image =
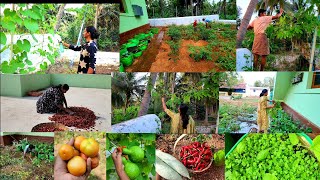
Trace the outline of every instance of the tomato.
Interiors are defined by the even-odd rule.
[[[84,136],[77,136],[75,139],[74,143],[74,147],[78,150],[80,150],[80,146],[82,141],[86,139]]]
[[[70,160],[68,161],[67,168],[70,173],[75,176],[82,176],[86,171],[86,164],[85,160],[83,160],[80,156],[76,156],[74,157]]]
[[[58,153],[62,160],[67,160],[71,159],[74,155],[74,149],[71,145],[65,144],[61,146]]]
[[[98,155],[99,151],[99,143],[93,139],[92,138],[88,138],[88,139],[83,140],[80,145],[80,151],[86,155],[86,156],[90,157],[94,157]]]

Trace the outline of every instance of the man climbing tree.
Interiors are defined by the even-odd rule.
[[[251,22],[247,28],[248,30],[253,29],[254,29],[254,40],[252,48],[252,52],[254,55],[254,69],[258,69],[258,64],[259,56],[261,56],[260,72],[261,71],[263,71],[266,64],[266,59],[268,54],[269,56],[270,52],[269,47],[267,36],[265,33],[265,31],[268,26],[272,21],[272,20],[280,18],[283,12],[283,11],[282,7],[277,15],[273,16],[267,16],[266,14],[266,10],[262,9],[259,10],[258,14],[258,18],[257,18]]]

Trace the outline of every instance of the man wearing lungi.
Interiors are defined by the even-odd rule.
[[[273,16],[267,16],[266,14],[266,10],[262,9],[259,10],[258,14],[258,18],[255,19],[251,22],[247,28],[248,30],[253,29],[254,29],[254,40],[252,50],[253,55],[254,53],[254,69],[258,69],[258,64],[259,56],[261,56],[260,72],[261,71],[263,71],[266,64],[266,59],[268,54],[269,56],[270,52],[269,47],[267,36],[265,33],[265,31],[268,26],[268,25],[272,23],[272,20],[280,18],[283,12],[283,11],[282,7],[277,15]]]

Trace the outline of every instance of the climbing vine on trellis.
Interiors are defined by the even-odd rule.
[[[35,4],[31,5],[23,4],[12,5],[12,8],[5,8],[2,15],[1,18],[0,35],[2,48],[0,50],[1,53],[5,51],[6,49],[10,49],[10,58],[2,63],[0,67],[2,73],[17,74],[21,74],[32,73],[36,71],[36,65],[28,57],[28,53],[38,54],[44,58],[40,64],[40,68],[41,70],[36,73],[44,73],[48,66],[48,62],[54,65],[55,58],[58,54],[53,45],[53,39],[49,36],[48,38],[49,42],[47,46],[50,52],[43,50],[43,48],[39,48],[31,52],[31,44],[29,40],[21,36],[14,44],[13,41],[13,36],[16,34],[30,34],[35,42],[41,43],[35,36],[36,33],[39,34],[49,33],[54,35],[53,26],[48,24],[52,23],[52,18],[47,17],[53,14],[48,14],[48,11],[52,11],[56,8],[51,4]],[[5,7],[5,5],[1,3],[1,8]],[[8,40],[6,34],[10,34],[9,38]]]

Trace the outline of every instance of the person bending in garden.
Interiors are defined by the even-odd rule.
[[[267,109],[273,108],[275,105],[273,99],[272,101],[268,100],[267,94],[268,96],[268,90],[264,88],[260,94],[260,96],[258,106],[258,114],[257,119],[258,131],[261,132],[267,133],[267,131],[269,127],[269,121],[267,113]],[[268,101],[273,102],[273,104],[272,106],[268,106]]]
[[[210,26],[210,24],[208,24],[212,21],[207,18],[205,18],[201,19],[205,22],[206,28],[209,28]]]
[[[283,12],[283,9],[280,9],[280,13],[274,16],[267,16],[266,14],[266,10],[262,9],[260,9],[258,13],[258,18],[254,19],[249,25],[247,28],[248,30],[253,29],[254,31],[254,40],[252,48],[252,52],[254,55],[254,63],[253,65],[256,70],[258,69],[258,64],[259,56],[261,56],[260,72],[261,71],[263,71],[265,67],[267,55],[271,54],[270,53],[268,39],[266,33],[265,35],[265,31],[269,25],[270,24],[272,23],[272,20],[280,18]]]
[[[162,105],[165,112],[170,116],[171,120],[171,128],[170,133],[175,134],[191,134],[195,133],[195,123],[191,116],[188,115],[188,106],[184,104],[180,104],[179,110],[178,108],[179,113],[175,113],[168,109],[165,102],[164,97],[162,97]]]
[[[75,51],[81,51],[80,55],[80,59],[77,72],[79,74],[95,74],[96,54],[98,49],[96,44],[93,39],[97,39],[99,37],[99,33],[97,31],[94,26],[89,26],[87,27],[86,27],[83,33],[83,37],[86,39],[86,43],[82,45],[76,46],[68,44],[64,42],[63,43],[64,46]]]
[[[37,108],[37,113],[41,113],[41,114],[46,113],[50,113],[67,112],[65,113],[73,114],[74,113],[70,110],[68,108],[66,100],[64,94],[65,93],[69,90],[69,86],[67,84],[61,85],[61,84],[57,86],[54,86],[46,90],[38,100],[36,104]],[[65,104],[65,109],[63,105],[63,104]]]

